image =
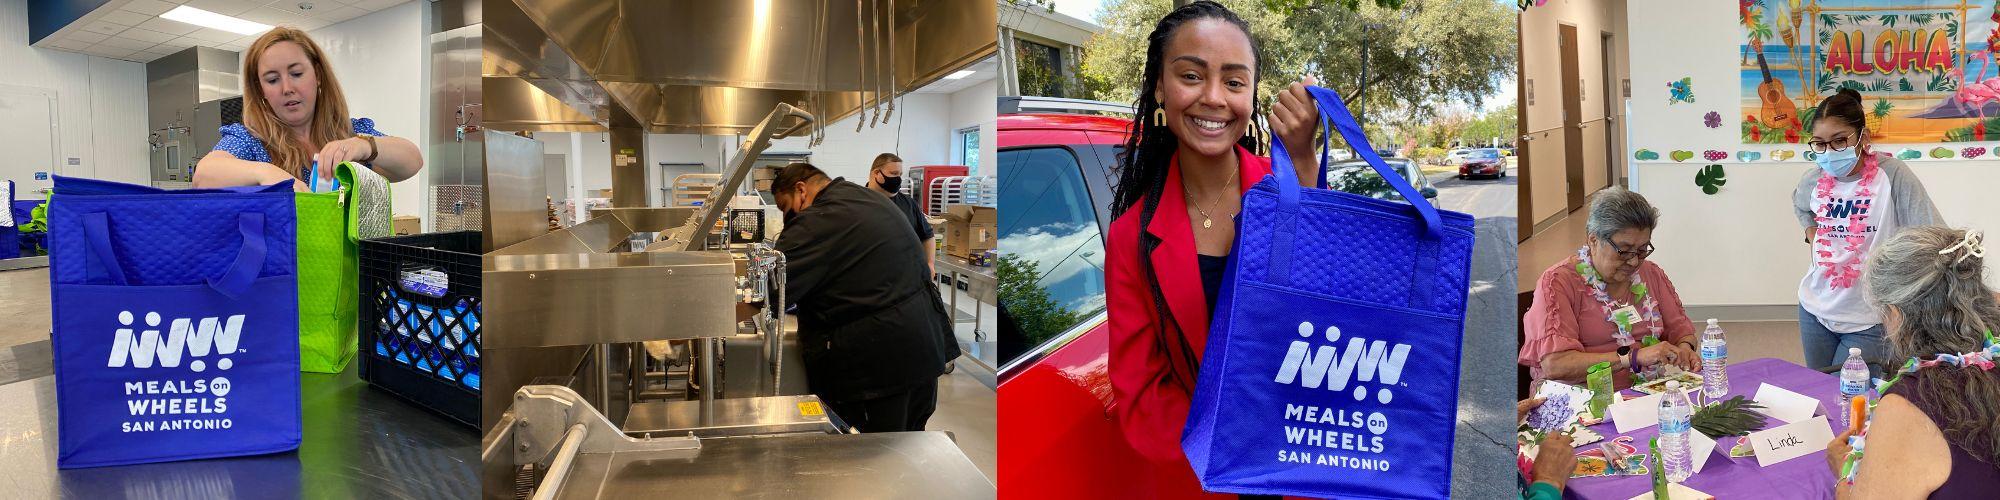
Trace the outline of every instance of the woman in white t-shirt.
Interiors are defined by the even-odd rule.
[[[1861,348],[1873,376],[1878,376],[1886,357],[1881,312],[1867,302],[1860,283],[1869,250],[1901,229],[1926,224],[1945,224],[1918,178],[1902,161],[1885,152],[1872,151],[1860,92],[1844,89],[1820,102],[1811,129],[1812,159],[1819,167],[1804,173],[1793,195],[1794,208],[1812,250],[1811,264],[1798,289],[1801,337],[1806,365],[1826,372],[1845,361],[1849,348]]]

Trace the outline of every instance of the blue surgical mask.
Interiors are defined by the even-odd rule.
[[[1814,161],[1822,170],[1836,177],[1842,177],[1849,174],[1858,160],[1858,145],[1841,150],[1830,150],[1816,155]]]

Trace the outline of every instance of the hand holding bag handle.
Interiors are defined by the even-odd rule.
[[[1443,240],[1443,222],[1436,208],[1402,175],[1389,168],[1368,143],[1366,136],[1336,92],[1316,86],[1307,86],[1320,112],[1323,127],[1330,118],[1332,129],[1339,132],[1358,156],[1362,158],[1399,193],[1418,214],[1424,223],[1417,263],[1417,269],[1428,269],[1436,263],[1437,243]],[[1269,265],[1265,279],[1274,284],[1288,286],[1291,282],[1292,257],[1301,191],[1291,159],[1282,141],[1273,135],[1270,164],[1279,189],[1279,225],[1271,243]],[[1412,274],[1410,302],[1414,305],[1429,299],[1433,280],[1421,279],[1419,274]],[[1325,151],[1317,181],[1321,188],[1326,187]]]
[[[248,290],[256,279],[264,264],[268,251],[264,233],[265,218],[263,213],[247,212],[239,214],[237,221],[242,241],[237,254],[222,274],[207,280],[209,286],[226,297],[236,299]],[[123,271],[110,240],[108,216],[107,212],[92,212],[83,215],[85,245],[90,248],[86,256],[86,274],[90,281],[107,280],[116,285],[130,285],[129,280]]]
[[[1409,202],[1424,220],[1428,236],[1434,239],[1442,236],[1443,224],[1436,208],[1402,175],[1389,168],[1370,146],[1364,133],[1336,92],[1316,86],[1307,86],[1321,114],[1323,125],[1329,118],[1334,129],[1340,133],[1357,156],[1362,158]],[[1272,168],[1280,189],[1280,211],[1294,213],[1299,201],[1301,189],[1291,160],[1281,140],[1273,135],[1271,156]],[[1325,153],[1322,152],[1321,175],[1317,176],[1320,187],[1325,188]]]

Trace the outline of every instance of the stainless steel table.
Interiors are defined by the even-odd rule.
[[[47,373],[0,386],[0,459],[0,497],[16,498],[153,499],[413,498],[460,499],[479,497],[478,435],[475,429],[462,426],[384,392],[365,387],[352,366],[342,374],[302,374],[303,441],[298,451],[258,456],[67,470],[57,470],[57,414],[53,377]]]
[[[936,273],[948,277],[951,283],[950,288],[946,290],[949,308],[954,324],[965,321],[958,317],[957,287],[963,283],[966,292],[978,303],[974,305],[972,321],[974,328],[974,342],[985,342],[985,332],[979,328],[982,315],[980,304],[996,304],[997,281],[993,267],[976,267],[965,259],[944,254],[935,260]]]
[[[700,450],[582,454],[577,457],[571,476],[556,499],[709,498],[797,500],[876,499],[995,499],[997,490],[942,431],[844,435],[809,434],[703,440]]]

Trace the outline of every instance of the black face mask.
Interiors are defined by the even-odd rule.
[[[785,209],[782,203],[780,205],[782,215],[781,219],[784,224],[788,226],[796,219],[797,215],[796,211]],[[795,194],[794,196],[799,196]]]
[[[885,175],[879,184],[882,189],[893,193],[899,191],[901,185],[902,177],[900,176],[887,176]]]

